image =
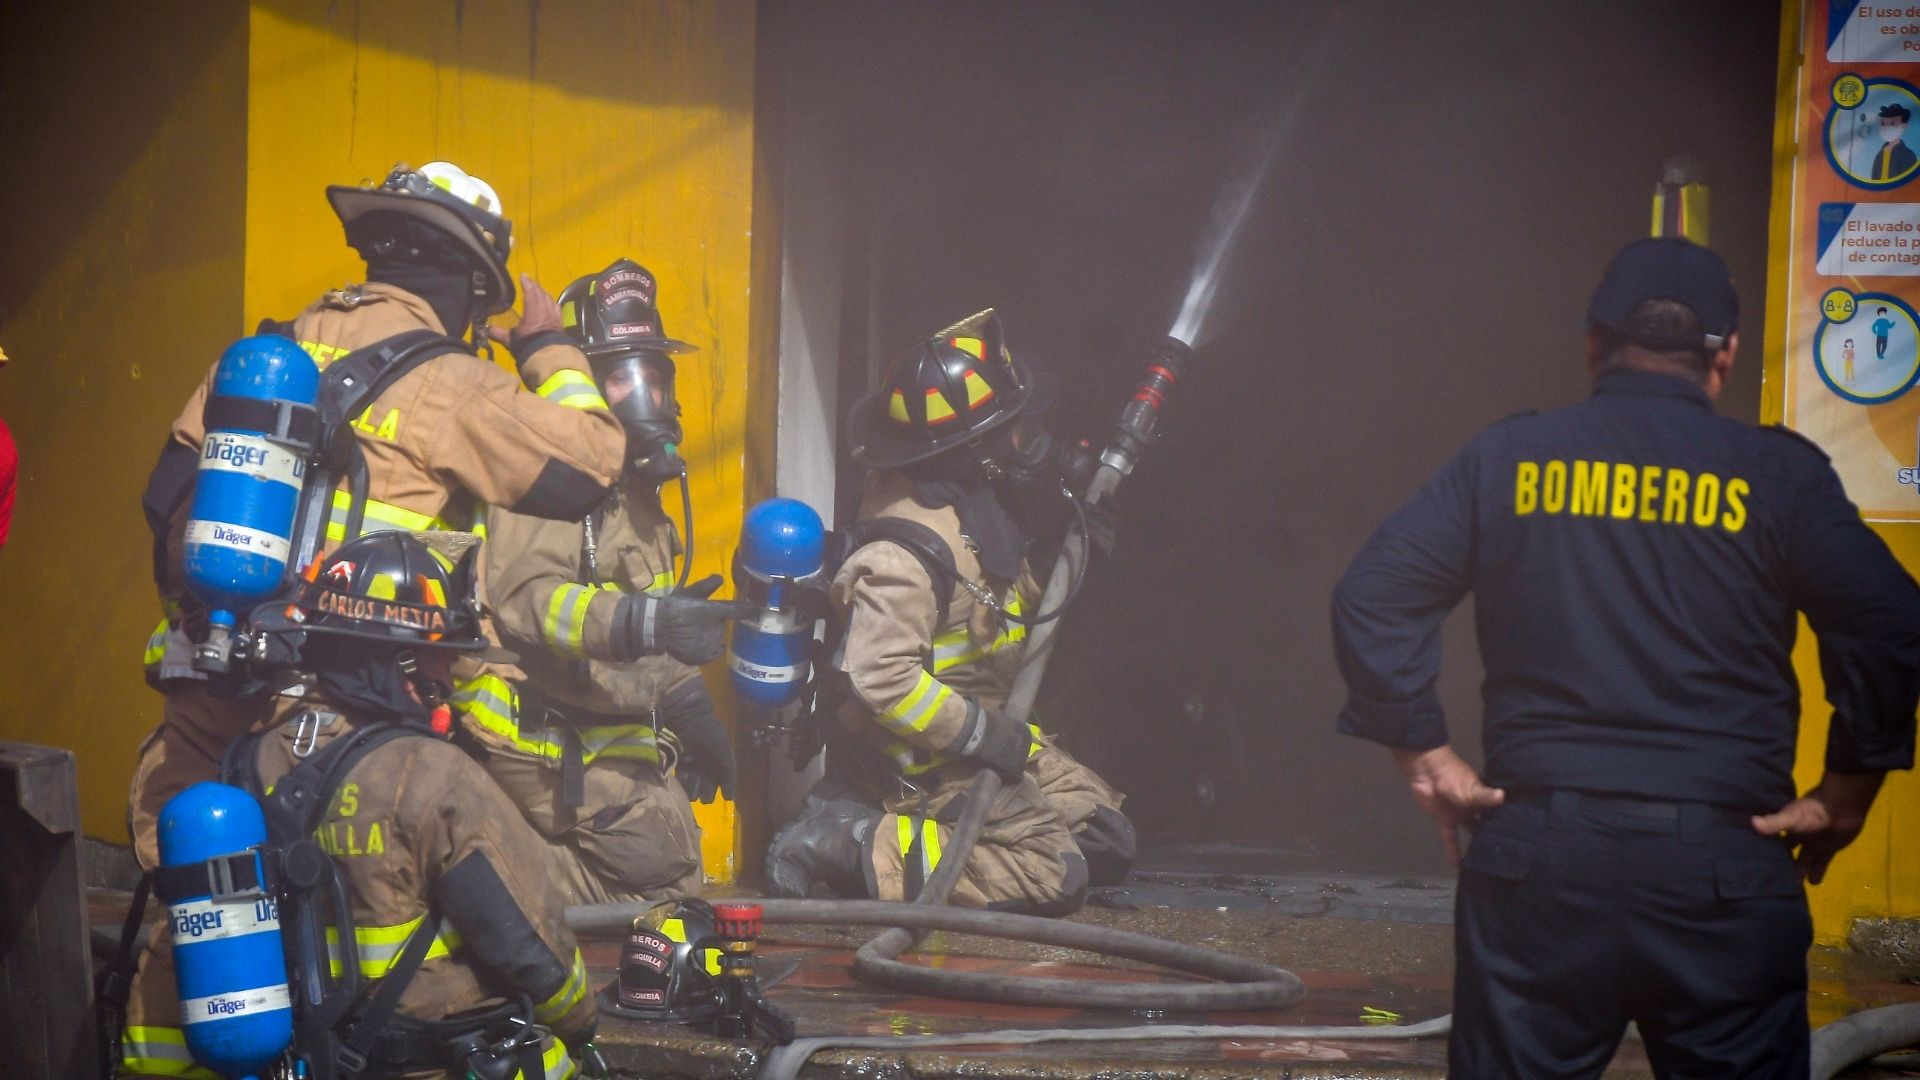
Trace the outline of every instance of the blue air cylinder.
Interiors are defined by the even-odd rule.
[[[297,445],[270,437],[272,406],[282,402],[311,408],[318,397],[319,372],[311,357],[293,341],[280,335],[260,335],[239,339],[225,351],[216,370],[207,412],[210,421],[225,415],[225,423],[210,423],[204,438],[184,540],[184,564],[187,587],[210,609],[210,622],[223,642],[238,613],[271,597],[283,583],[307,462]]]
[[[734,621],[728,663],[732,685],[740,700],[771,710],[796,700],[806,683],[816,619],[800,612],[793,586],[822,572],[826,531],[819,515],[802,501],[776,497],[757,504],[745,516],[735,566],[735,594],[753,603],[754,613]]]
[[[182,1023],[189,1053],[196,1063],[230,1078],[263,1076],[292,1041],[293,1017],[276,899],[254,884],[262,880],[258,847],[268,840],[262,807],[247,791],[226,784],[199,782],[187,788],[164,805],[158,822],[158,842],[162,866],[194,865],[232,855],[242,877],[250,866],[253,883],[235,882],[236,892],[216,896],[204,875],[194,875],[195,884],[179,887],[180,895],[160,895],[168,909]]]

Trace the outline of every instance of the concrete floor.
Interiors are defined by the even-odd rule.
[[[760,948],[770,999],[794,1018],[802,1036],[847,1033],[878,1036],[992,1031],[1010,1028],[1113,1027],[1152,1022],[1358,1025],[1364,1008],[1391,1010],[1412,1024],[1448,1012],[1452,966],[1451,881],[1266,870],[1246,853],[1214,853],[1203,859],[1152,859],[1124,886],[1097,890],[1074,920],[1184,941],[1281,965],[1301,976],[1308,993],[1298,1006],[1279,1012],[1160,1016],[1005,1006],[898,995],[856,983],[850,971],[853,950],[875,933],[871,928],[768,927]],[[1038,1044],[948,1049],[825,1050],[811,1058],[805,1077],[866,1080],[1008,1077],[1029,1080],[1104,1078],[1196,1080],[1230,1077],[1412,1078],[1445,1076],[1444,1039],[1400,1041],[1226,1039],[1204,1041]],[[762,1048],[720,1041],[685,1028],[603,1017],[598,1044],[618,1077],[749,1078],[759,1069]],[[934,933],[910,959],[954,969],[1130,981],[1173,978],[1140,965],[1020,943]],[[1817,949],[1810,957],[1810,1016],[1817,1026],[1864,1007],[1920,1000],[1920,971],[1905,971],[1838,950]],[[612,980],[618,965],[618,944],[601,938],[583,943],[596,988]],[[1651,1076],[1639,1045],[1624,1043],[1606,1076],[1619,1079]],[[117,926],[126,894],[95,891],[94,922]],[[1856,1069],[1848,1078],[1920,1076],[1915,1067]]]
[[[1358,1025],[1364,1007],[1392,1010],[1412,1023],[1448,1012],[1452,965],[1451,882],[1292,872],[1272,875],[1161,866],[1118,888],[1099,890],[1074,920],[1176,939],[1285,966],[1301,977],[1309,993],[1300,1005],[1280,1012],[1148,1017],[1085,1011],[1013,1007],[902,996],[860,985],[849,972],[852,951],[874,932],[863,928],[769,927],[761,949],[768,971],[798,965],[768,990],[768,997],[794,1017],[802,1034],[909,1035],[1045,1027],[1113,1027],[1147,1022]],[[1444,1077],[1445,1040],[1388,1041],[1227,1039],[1210,1041],[1043,1044],[961,1049],[827,1050],[814,1056],[804,1076],[826,1078],[1138,1078],[1293,1077]],[[621,1076],[751,1077],[759,1054],[672,1030],[608,1018],[598,1041]],[[1142,966],[1018,943],[935,933],[918,952],[924,962],[953,969],[1131,980],[1163,977]],[[1810,959],[1810,1014],[1818,1024],[1859,1008],[1920,999],[1914,976],[1834,950],[1818,950]],[[1606,1076],[1620,1079],[1652,1076],[1640,1046],[1625,1042]],[[618,960],[612,943],[595,942],[587,950],[597,979],[609,978]],[[1918,1062],[1913,1069],[1861,1069],[1853,1077],[1920,1076]]]

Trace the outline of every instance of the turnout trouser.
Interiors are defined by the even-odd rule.
[[[675,778],[663,775],[656,762],[624,759],[596,760],[584,768],[584,803],[568,808],[561,797],[562,771],[554,761],[483,742],[479,761],[548,844],[548,857],[569,904],[650,901],[700,895],[703,879],[698,828],[687,796]]]
[[[1464,1078],[1599,1077],[1631,1021],[1638,1025],[1657,1076],[1674,1079],[1807,1077],[1810,1065],[1805,956],[1811,941],[1811,921],[1796,869],[1783,840],[1754,834],[1745,814],[1694,803],[1657,803],[1573,792],[1509,792],[1507,804],[1487,814],[1464,859],[1457,898],[1455,1003],[1449,1075]]]

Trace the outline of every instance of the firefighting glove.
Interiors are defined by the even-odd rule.
[[[572,339],[564,333],[562,312],[557,301],[529,275],[523,273],[520,278],[524,300],[523,316],[515,326],[506,330],[492,326],[487,327],[488,336],[507,347],[514,357],[517,365],[521,365],[542,349],[554,344],[572,344]]]
[[[714,660],[723,652],[726,622],[735,616],[739,605],[733,602],[718,602],[707,599],[720,585],[723,579],[717,574],[664,595],[631,595],[623,597],[613,625],[612,646],[620,658],[628,660],[665,653],[684,663],[698,665]]]
[[[710,803],[717,797],[724,797],[736,787],[737,768],[729,736],[715,714],[713,702],[703,680],[697,676],[685,681],[667,693],[657,707],[659,725],[674,734],[682,750],[675,774],[693,802]]]
[[[971,720],[968,737],[959,748],[960,756],[971,758],[996,772],[1009,784],[1017,783],[1023,775],[1032,745],[1031,731],[1027,726],[1000,712],[969,701]]]

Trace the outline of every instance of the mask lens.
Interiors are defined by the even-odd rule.
[[[674,395],[674,367],[671,360],[658,353],[634,353],[621,356],[606,363],[601,370],[601,389],[609,404],[623,419],[638,422],[673,419],[679,414]]]
[[[1037,416],[1023,415],[1015,419],[1010,431],[1012,446],[1018,458],[1025,464],[1034,465],[1043,460],[1049,447],[1050,439],[1042,421]]]

